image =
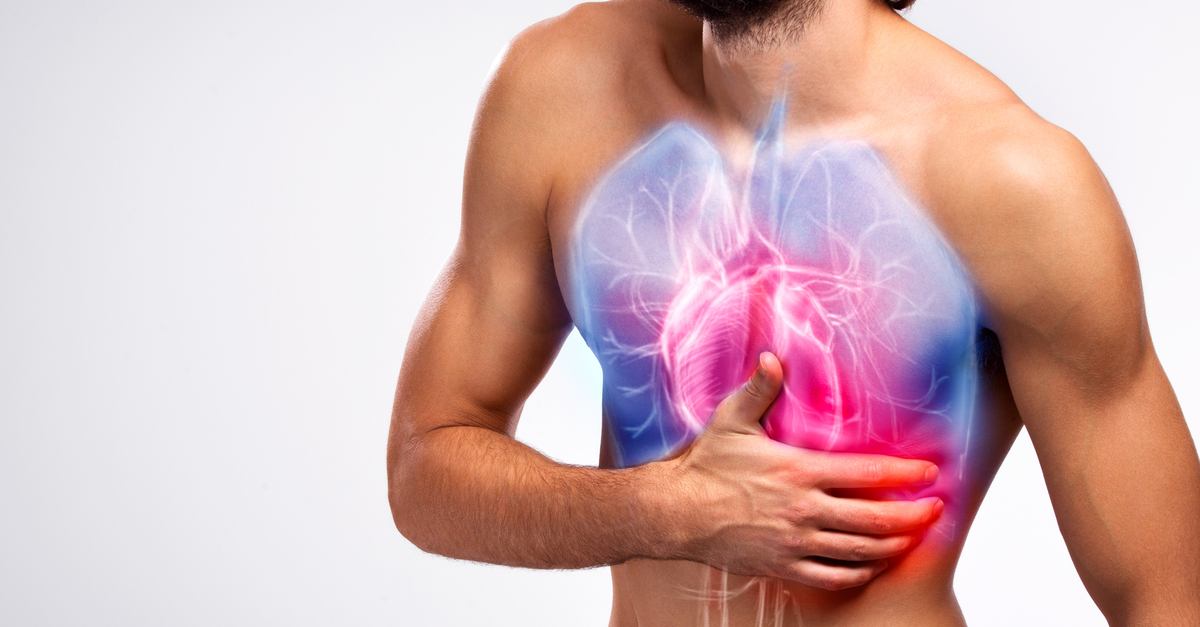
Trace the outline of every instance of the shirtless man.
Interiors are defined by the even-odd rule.
[[[613,567],[613,625],[963,625],[950,584],[969,524],[1019,428],[1029,428],[1068,548],[1091,596],[1113,625],[1200,625],[1200,462],[1175,397],[1149,342],[1133,243],[1104,177],[1074,137],[1038,118],[994,76],[907,22],[882,0],[685,1],[617,0],[585,6],[533,27],[512,41],[480,104],[467,161],[461,239],[411,334],[399,382],[388,455],[390,498],[397,528],[421,549],[453,557],[533,568]],[[574,324],[605,368],[602,468],[567,468],[512,439],[523,402],[544,374]]]

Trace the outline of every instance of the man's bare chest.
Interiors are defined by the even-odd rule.
[[[761,134],[752,158],[744,168],[733,168],[702,132],[684,124],[668,125],[610,169],[583,202],[563,245],[556,247],[564,294],[575,323],[605,370],[605,413],[620,465],[638,464],[669,454],[701,431],[717,402],[743,382],[761,350],[773,350],[785,364],[786,391],[763,423],[774,439],[809,448],[874,452],[942,460],[961,452],[974,408],[975,347],[980,316],[972,282],[949,245],[905,191],[879,153],[863,141],[816,142],[796,148],[783,145],[780,116]]]

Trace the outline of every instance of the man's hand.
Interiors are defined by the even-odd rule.
[[[665,463],[675,490],[692,498],[690,518],[696,526],[689,535],[696,539],[685,550],[692,561],[700,561],[737,574],[774,576],[829,590],[862,586],[887,568],[887,560],[917,545],[923,529],[941,513],[944,504],[936,497],[912,501],[879,502],[830,496],[825,490],[844,488],[880,488],[928,485],[937,479],[938,469],[929,462],[878,456],[822,453],[803,450],[772,441],[766,435],[759,421],[782,388],[782,366],[774,355],[764,352],[750,381],[718,406],[706,431],[682,456]]]

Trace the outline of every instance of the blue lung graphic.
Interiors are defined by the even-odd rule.
[[[670,124],[616,165],[598,185],[582,210],[571,257],[572,309],[579,331],[604,368],[603,403],[619,466],[635,465],[667,456],[696,436],[718,400],[735,389],[761,349],[779,351],[789,375],[785,395],[765,422],[772,437],[800,446],[906,455],[961,465],[973,419],[976,379],[974,343],[981,324],[973,284],[949,246],[897,183],[886,164],[867,143],[852,141],[822,142],[788,152],[782,138],[782,107],[776,107],[756,146],[753,161],[744,173],[731,172],[712,142],[687,124]]]

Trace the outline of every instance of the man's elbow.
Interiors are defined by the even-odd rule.
[[[398,451],[389,451],[388,462],[388,498],[394,524],[402,536],[418,548],[427,552],[432,552],[431,542],[421,515],[424,509],[421,505],[417,478],[419,474],[419,461],[412,455],[402,454]]]

